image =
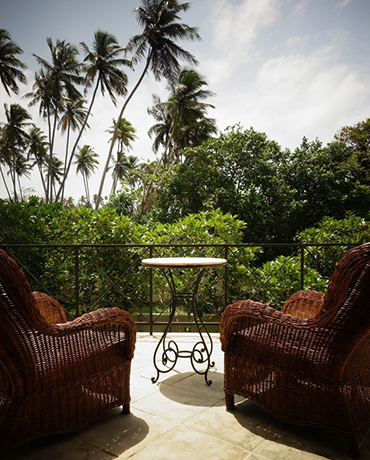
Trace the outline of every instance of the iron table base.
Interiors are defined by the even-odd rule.
[[[174,368],[179,358],[185,358],[190,359],[192,367],[197,374],[204,375],[207,385],[211,385],[212,381],[208,379],[208,372],[215,364],[211,359],[213,348],[213,344],[212,339],[203,322],[197,308],[198,289],[204,272],[204,268],[200,270],[195,280],[192,292],[188,293],[177,293],[171,269],[167,269],[163,270],[165,276],[171,289],[172,299],[172,308],[170,318],[165,330],[155,350],[153,358],[154,366],[158,374],[150,380],[154,383],[158,381],[160,373],[168,373]],[[167,334],[170,330],[174,320],[177,304],[177,299],[187,297],[192,299],[192,310],[196,327],[201,339],[195,344],[191,350],[180,350],[177,344],[173,339],[167,340]]]

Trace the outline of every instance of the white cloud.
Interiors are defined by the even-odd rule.
[[[340,1],[337,5],[337,9],[338,7],[339,11],[341,11],[353,1],[354,0],[344,0]]]
[[[307,4],[307,0],[302,0],[300,1],[294,5],[294,14],[298,16],[303,16],[306,10]]]
[[[333,139],[334,134],[344,125],[353,125],[367,118],[370,108],[370,101],[367,84],[358,73],[346,65],[337,63],[328,59],[329,47],[324,47],[310,54],[291,54],[267,60],[259,69],[253,82],[244,88],[236,88],[226,97],[220,96],[217,105],[223,117],[218,121],[221,129],[239,122],[246,128],[252,127],[267,134],[269,138],[278,141],[283,148],[293,149],[299,146],[304,135],[312,140],[317,137],[325,144]]]
[[[319,58],[314,55],[309,58],[301,56],[290,56],[269,61],[261,70],[258,76],[255,87],[255,99],[258,109],[254,108],[256,119],[261,119],[261,113],[267,115],[267,128],[272,137],[279,136],[279,132],[284,132],[285,142],[289,147],[297,146],[304,135],[313,138],[317,137],[322,141],[329,142],[328,133],[334,134],[343,124],[350,124],[360,122],[365,112],[362,102],[367,99],[367,110],[369,106],[366,84],[360,81],[358,74],[345,65],[323,66]]]
[[[279,12],[280,1],[276,0],[244,0],[238,5],[226,0],[216,0],[212,5],[212,15],[214,39],[214,45],[221,53],[226,54],[237,55],[242,58],[246,56],[250,50],[251,44],[261,29],[270,25],[276,20]]]
[[[249,66],[258,57],[260,50],[253,45],[261,32],[267,27],[272,25],[278,18],[281,4],[280,0],[242,0],[236,3],[229,0],[213,0],[212,5],[211,23],[212,33],[210,40],[212,44],[212,51],[209,55],[206,51],[200,61],[199,71],[206,77],[211,89],[218,92],[217,87],[225,91],[225,84],[227,85]]]

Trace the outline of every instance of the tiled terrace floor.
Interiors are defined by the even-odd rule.
[[[131,390],[132,396],[131,415],[122,415],[119,408],[113,410],[83,430],[70,435],[56,436],[36,441],[0,454],[2,460],[110,460],[114,459],[157,460],[199,460],[316,460],[323,459],[348,460],[347,447],[344,438],[319,430],[292,426],[278,422],[249,401],[240,402],[234,412],[226,412],[222,389],[223,355],[217,333],[213,335],[215,348],[213,358],[216,364],[210,373],[213,384],[207,387],[204,377],[193,373],[189,359],[180,359],[175,369],[167,374],[162,374],[157,384],[152,384],[150,378],[155,375],[152,360],[153,351],[161,336],[139,333],[132,368]],[[188,349],[197,340],[194,334],[174,334],[178,342]],[[370,460],[370,444],[367,440],[362,450],[362,459]]]

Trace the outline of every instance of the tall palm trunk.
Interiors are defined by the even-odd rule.
[[[16,174],[15,169],[13,166],[10,171],[10,174],[13,187],[13,193],[14,199],[17,203],[18,201],[18,197],[16,183]]]
[[[68,157],[68,153],[70,136],[70,132],[71,128],[69,123],[68,125],[67,132],[66,146],[65,155],[64,167],[63,176],[64,178],[66,175],[66,170]],[[62,180],[61,187],[61,193],[60,200],[63,201],[64,195],[65,184]],[[59,193],[58,191],[57,200],[59,200]]]
[[[11,199],[11,194],[6,181],[4,174],[3,169],[0,164],[0,171],[3,181],[4,185],[8,195],[9,199]]]
[[[42,182],[43,190],[46,198],[47,192],[47,188],[43,172],[42,171],[42,162],[41,164],[38,160],[37,163],[40,176],[41,184]]]
[[[90,203],[90,194],[88,180],[87,174],[83,173],[83,179],[84,185],[86,196],[87,202]]]
[[[57,114],[55,110],[54,114],[54,118],[53,127],[51,127],[51,116],[48,110],[48,115],[49,137],[49,147],[50,153],[49,153],[48,176],[47,187],[46,198],[46,202],[51,204],[53,195],[52,172],[53,162],[54,147],[55,137],[57,122]]]
[[[90,105],[88,110],[84,121],[82,125],[71,152],[68,162],[68,166],[66,167],[60,187],[58,191],[56,199],[59,200],[60,196],[64,194],[64,189],[66,180],[68,176],[71,166],[74,155],[78,144],[81,138],[82,134],[86,127],[88,119],[91,113],[93,105],[95,101],[97,92],[100,82],[100,76],[99,74],[94,90]]]
[[[18,174],[17,178],[19,193],[21,202],[22,200],[23,202],[23,195],[21,183],[20,177]]]
[[[125,102],[122,107],[117,120],[115,126],[110,146],[105,166],[103,171],[101,180],[96,200],[95,209],[97,210],[99,207],[106,175],[108,171],[114,147],[119,126],[125,110],[129,102],[133,96],[143,80],[148,70],[151,60],[152,54],[150,53],[147,59],[146,64],[142,73],[136,84],[127,98]]]

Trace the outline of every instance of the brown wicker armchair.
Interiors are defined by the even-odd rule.
[[[220,324],[221,340],[225,363],[224,374],[224,388],[227,409],[234,409],[234,395],[240,395],[251,400],[278,419],[293,423],[319,427],[347,436],[352,456],[359,457],[360,453],[354,434],[370,422],[370,242],[350,250],[339,263],[325,294],[307,290],[296,293],[286,302],[281,312],[262,304],[250,300],[240,301],[228,306],[224,312]]]
[[[84,426],[110,409],[122,405],[124,414],[129,412],[130,392],[130,368],[136,340],[136,328],[130,314],[117,308],[100,309],[67,323],[65,313],[58,302],[45,294],[32,292],[24,274],[13,260],[0,249],[0,447],[4,448],[22,444],[36,438],[52,434],[72,432]]]

